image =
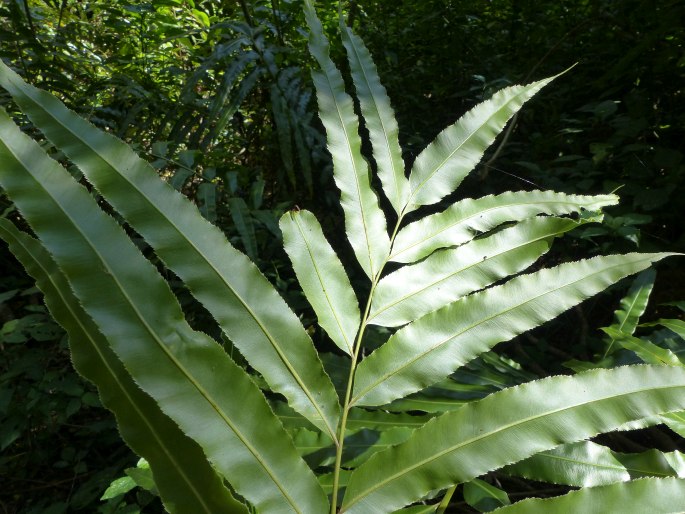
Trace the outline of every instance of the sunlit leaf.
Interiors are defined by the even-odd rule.
[[[374,456],[352,473],[344,498],[342,512],[373,512],[400,507],[418,499],[428,492],[473,479],[489,471],[553,448],[564,442],[575,442],[619,427],[627,422],[656,414],[678,410],[685,402],[685,368],[641,365],[604,370],[595,370],[572,376],[553,377],[510,388],[436,418],[414,432],[407,442]]]
[[[519,276],[502,285],[471,295],[420,318],[396,332],[387,343],[361,362],[355,381],[353,402],[358,405],[381,405],[419,390],[442,379],[483,352],[554,317],[626,276],[640,271],[670,254],[628,254],[620,256],[597,257],[582,261],[567,263],[531,274]]]
[[[466,199],[455,203],[442,212],[424,217],[402,228],[393,243],[390,260],[400,262],[413,262],[428,255],[437,249],[462,244],[470,240],[479,233],[488,231],[505,222],[522,220],[540,214],[562,215],[577,212],[582,210],[595,211],[605,206],[616,204],[619,198],[613,195],[585,196],[543,191],[522,192],[506,192],[499,195],[491,195],[476,199]]]
[[[556,512],[573,512],[594,513],[619,512],[627,514],[642,514],[646,512],[653,514],[662,514],[685,511],[685,480],[670,478],[665,479],[647,478],[626,482],[578,490],[559,497],[541,499],[537,498],[526,499],[509,506],[498,509],[492,512],[499,514],[530,514]]]

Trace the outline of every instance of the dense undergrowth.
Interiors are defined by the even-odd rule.
[[[483,7],[433,0],[421,2],[352,2],[344,7],[354,28],[373,53],[404,130],[405,159],[410,163],[442,127],[501,87],[552,74],[578,61],[573,73],[520,115],[486,156],[476,174],[465,182],[460,196],[481,196],[513,189],[547,188],[582,194],[618,192],[622,204],[607,211],[603,225],[580,227],[543,259],[546,266],[588,253],[685,249],[680,213],[685,211],[682,89],[685,61],[682,51],[685,9],[679,2],[667,2],[646,13],[647,2],[491,2]],[[278,217],[294,205],[315,211],[335,246],[344,252],[344,236],[334,228],[337,198],[308,73],[314,65],[306,50],[305,24],[298,1],[240,2],[234,5],[170,0],[162,2],[7,2],[0,7],[1,55],[35,85],[52,92],[97,125],[132,143],[178,189],[195,199],[205,217],[221,226],[235,245],[256,261],[293,308],[305,310],[305,327],[315,319],[298,289],[278,239]],[[64,334],[46,314],[40,295],[2,247],[0,362],[0,474],[3,482],[0,504],[6,512],[161,512],[145,470],[136,467],[137,460],[119,441],[113,421],[101,407],[94,390],[71,370]],[[588,301],[556,320],[497,349],[518,364],[527,378],[565,371],[558,362],[602,360],[606,338],[596,327],[611,325],[613,309],[628,285]],[[658,304],[685,298],[685,278],[676,265],[661,267],[646,320],[683,316],[677,308]],[[634,452],[656,447],[666,452],[680,448],[674,433],[658,428],[606,439],[613,449]],[[172,276],[172,282],[192,325],[219,338],[221,334],[210,317]],[[337,13],[331,2],[321,2],[324,27],[332,36],[337,29]],[[112,481],[124,474],[126,478],[104,503],[98,500]],[[513,481],[513,488],[529,494],[536,486]],[[362,284],[362,269],[350,276],[355,288]],[[464,498],[454,497],[455,508],[470,509]],[[10,204],[2,197],[0,207],[9,215]],[[342,62],[342,50],[333,48],[335,61]],[[326,343],[321,333],[313,333],[314,341]]]

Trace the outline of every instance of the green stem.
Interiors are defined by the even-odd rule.
[[[448,506],[455,491],[456,491],[457,485],[455,485],[448,489],[443,498],[436,511],[436,514],[444,514]]]
[[[239,2],[241,9],[242,9],[244,18],[246,22],[249,27],[254,28],[254,24],[248,8],[247,5],[244,0],[239,0]]]
[[[377,274],[373,277],[370,291],[367,300],[357,336],[354,345],[351,365],[348,378],[341,419],[338,432],[338,443],[336,451],[336,455],[331,503],[331,514],[336,514],[337,508],[337,498],[339,486],[340,472],[341,468],[347,419],[349,412],[352,407],[350,403],[354,380],[361,344],[367,325],[368,317],[374,292],[384,268],[388,261],[386,259]],[[403,213],[396,222],[390,241],[390,249],[403,218]]]

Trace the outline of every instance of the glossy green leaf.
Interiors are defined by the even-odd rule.
[[[381,279],[374,292],[368,323],[393,327],[405,324],[446,305],[474,291],[485,288],[498,280],[520,272],[529,266],[550,249],[553,238],[577,227],[579,222],[567,218],[545,217],[534,217],[482,239],[475,240],[457,248],[438,251],[418,263],[400,269]]]
[[[616,330],[623,334],[633,335],[640,318],[644,313],[654,284],[656,273],[654,269],[648,269],[639,274],[634,281],[625,297],[620,300],[620,308],[614,312],[615,321],[609,328]],[[609,334],[611,339],[606,352],[607,356],[612,350],[615,338]]]
[[[621,332],[611,327],[606,327],[601,330],[611,337],[612,341],[625,349],[633,351],[640,359],[646,363],[651,364],[677,366],[683,366],[683,364],[674,353],[667,349],[662,348],[651,342]]]
[[[523,86],[517,85],[506,88],[497,92],[488,100],[477,105],[465,114],[454,124],[445,129],[416,158],[409,177],[410,189],[409,210],[425,205],[434,204],[456,189],[464,178],[470,173],[511,117],[520,109],[522,105],[556,77],[551,77]]]
[[[435,414],[456,410],[462,407],[466,403],[475,399],[479,399],[487,395],[484,394],[475,395],[471,394],[466,395],[462,398],[444,397],[429,393],[424,393],[420,392],[393,401],[383,407],[393,412],[412,412],[416,411]]]
[[[641,326],[647,327],[656,326],[662,326],[676,333],[681,338],[685,339],[685,321],[678,319],[659,319],[659,320],[649,323],[642,324]]]
[[[353,472],[344,497],[342,512],[357,513],[376,512],[400,507],[418,499],[428,492],[471,480],[488,472],[567,442],[576,442],[617,428],[629,421],[680,409],[685,402],[685,370],[681,368],[641,365],[604,370],[595,370],[572,376],[551,377],[507,389],[434,419],[416,431],[407,442],[375,455]]]
[[[125,474],[131,477],[137,486],[147,491],[151,492],[156,491],[156,486],[149,463],[144,459],[141,458],[135,467],[125,469]]]
[[[326,494],[330,495],[332,491],[333,487],[333,473],[326,473],[328,474],[319,475],[318,478],[319,481]],[[347,485],[351,471],[344,469],[340,471],[340,487],[344,489]]]
[[[661,421],[669,427],[669,428],[682,437],[685,437],[685,411],[677,412],[661,415]]]
[[[368,50],[361,39],[340,21],[342,40],[346,50],[351,72],[365,124],[368,131],[373,150],[373,154],[377,167],[377,174],[381,181],[384,192],[397,214],[401,214],[407,203],[409,192],[409,182],[405,175],[404,163],[398,137],[399,129],[386,91],[380,81],[376,67]]]
[[[610,512],[625,514],[665,514],[685,511],[685,480],[670,478],[663,479],[653,478],[646,478],[633,481],[583,489],[571,492],[563,496],[543,499],[539,498],[526,499],[506,507],[498,509],[492,512],[499,514],[547,514],[551,512],[559,512],[594,514],[604,514]]]
[[[100,500],[108,500],[127,493],[136,487],[136,484],[130,476],[126,476],[117,479],[113,481],[100,498]]]
[[[637,327],[640,318],[645,312],[649,298],[654,285],[656,274],[655,269],[648,269],[638,275],[629,290],[627,294],[620,302],[620,308],[614,314],[616,321],[610,326],[623,333],[632,335]]]
[[[355,435],[361,436],[352,441],[345,440],[345,450],[352,455],[343,457],[343,463],[345,467],[350,469],[358,466],[365,462],[374,454],[406,441],[413,434],[413,429],[405,427],[388,428],[382,431],[362,430]]]
[[[494,509],[511,503],[506,492],[480,479],[474,479],[464,484],[463,491],[463,495],[466,502],[472,507],[481,512],[488,512]]]
[[[72,292],[68,282],[49,254],[37,240],[20,231],[8,220],[0,219],[0,236],[32,277],[44,295],[46,304],[55,319],[68,333],[73,364],[77,372],[95,384],[104,405],[114,412],[122,438],[137,454],[145,458],[150,464],[159,493],[168,511],[172,513],[247,513],[246,507],[233,498],[205,457],[200,447],[183,433],[173,421],[163,414],[156,402],[140,390],[111,349],[105,339]],[[125,488],[110,492],[115,495],[126,493]]]
[[[316,218],[312,213],[303,210],[288,212],[282,216],[280,223],[285,249],[292,262],[299,282],[308,300],[316,313],[318,322],[337,346],[349,355],[354,354],[354,345],[360,322],[360,315],[358,302],[347,275],[338,257],[326,239]]]
[[[438,505],[417,505],[395,511],[393,514],[431,514],[437,512]]]
[[[320,116],[328,136],[328,147],[333,159],[335,182],[341,192],[341,203],[345,216],[345,226],[347,237],[351,244],[357,259],[368,277],[375,278],[380,271],[387,258],[390,246],[385,217],[379,206],[377,196],[371,187],[368,166],[361,153],[361,140],[359,136],[359,121],[355,113],[352,98],[344,91],[344,82],[342,76],[329,56],[329,45],[310,0],[305,0],[305,13],[310,32],[309,48],[322,70],[312,74],[317,93]]]
[[[114,219],[103,212],[86,189],[78,185],[63,167],[51,159],[0,110],[0,184],[31,226],[66,277],[79,300],[135,381],[185,433],[199,443],[212,465],[232,483],[234,489],[259,509],[277,512],[296,510],[326,511],[328,503],[313,474],[297,454],[290,440],[253,381],[226,354],[220,345],[203,333],[193,331],[184,319],[180,306],[166,283],[151,263],[146,260]],[[250,416],[245,416],[245,405],[250,405]]]
[[[491,195],[476,199],[467,199],[457,202],[442,212],[427,216],[406,226],[399,231],[393,243],[390,260],[398,262],[414,262],[428,255],[437,249],[462,244],[472,239],[476,234],[488,231],[505,222],[522,220],[540,214],[562,215],[578,212],[582,210],[595,211],[605,206],[617,204],[619,198],[614,195],[582,196],[547,191],[533,191],[529,192],[506,192],[499,195]]]
[[[679,452],[664,453],[657,450],[649,450],[643,453],[629,454],[615,452],[604,446],[588,441],[563,445],[551,450],[542,452],[522,461],[504,468],[504,473],[524,477],[528,479],[578,487],[591,487],[630,480],[646,476],[661,477],[674,476],[681,477],[685,476],[685,468],[683,464],[683,454]]]
[[[339,412],[337,397],[333,387],[325,373],[311,341],[299,320],[272,286],[252,262],[230,245],[221,231],[206,221],[188,200],[160,179],[148,163],[140,158],[123,142],[100,130],[67,109],[53,96],[26,84],[4,64],[0,63],[0,82],[46,136],[77,164],[87,178],[107,200],[155,250],[156,254],[175,272],[215,318],[225,333],[255,369],[261,373],[273,390],[286,396],[293,407],[334,438]]]
[[[505,284],[470,295],[429,314],[402,328],[391,337],[388,342],[361,362],[355,379],[353,401],[357,405],[381,405],[421,389],[444,378],[463,365],[500,342],[506,341],[553,318],[624,277],[642,270],[670,254],[629,254],[600,257],[563,264],[531,274],[518,276]]]
[[[390,413],[382,410],[369,410],[358,408],[352,408],[348,416],[347,426],[351,429],[357,429],[362,428],[384,430],[392,428],[418,428],[423,425],[432,418],[432,416],[420,415]]]

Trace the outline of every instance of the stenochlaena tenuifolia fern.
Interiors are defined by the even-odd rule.
[[[511,192],[458,201],[440,212],[421,216],[422,207],[436,204],[456,189],[516,111],[554,78],[502,90],[446,128],[405,171],[393,111],[364,43],[341,22],[341,33],[381,188],[393,212],[384,213],[360,147],[359,119],[340,73],[328,54],[328,43],[310,0],[304,7],[310,31],[310,50],[320,67],[312,75],[345,220],[345,235],[369,283],[369,297],[359,298],[315,216],[306,210],[286,212],[280,223],[286,251],[321,328],[339,351],[319,354],[299,319],[251,261],[227,242],[226,237],[125,144],[67,110],[55,97],[29,86],[6,65],[0,65],[0,83],[37,128],[80,170],[91,185],[154,250],[163,263],[180,278],[250,365],[250,372],[236,365],[218,342],[189,326],[167,283],[117,223],[69,173],[20,130],[5,112],[0,113],[0,185],[37,236],[22,233],[9,220],[0,221],[0,234],[41,287],[53,316],[68,330],[75,367],[97,385],[105,404],[115,412],[124,440],[149,463],[162,500],[169,512],[244,512],[359,513],[394,512],[413,504],[410,511],[430,512],[445,508],[456,485],[485,488],[481,476],[566,444],[581,443],[601,432],[652,424],[660,415],[685,410],[685,371],[682,366],[636,365],[526,381],[524,372],[495,392],[459,381],[459,370],[495,361],[491,348],[551,319],[622,278],[645,269],[670,254],[632,254],[595,257],[526,274],[522,273],[548,250],[553,240],[579,225],[601,219],[600,209],[618,202],[614,195],[580,196],[548,191]],[[600,487],[583,489],[547,502],[577,510],[593,503],[636,513],[645,505],[657,512],[685,507],[685,487],[676,468],[639,481],[620,473]],[[387,340],[362,358],[371,327],[382,327]],[[524,501],[501,510],[534,511],[536,504]],[[437,400],[436,391],[455,393]]]

